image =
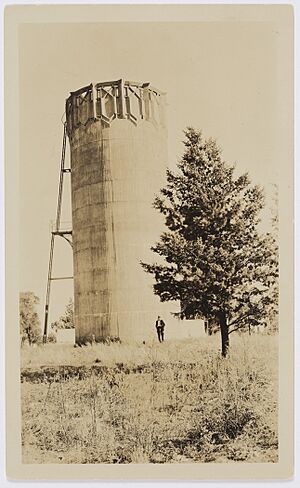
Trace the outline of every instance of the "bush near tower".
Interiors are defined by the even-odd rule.
[[[167,170],[167,184],[154,201],[154,205],[165,217],[166,232],[161,235],[159,241],[151,249],[163,259],[163,263],[142,263],[143,268],[155,278],[154,291],[162,301],[179,300],[181,304],[181,318],[189,318],[201,316],[218,322],[221,331],[222,347],[222,355],[226,357],[229,347],[229,336],[231,332],[249,325],[256,325],[267,322],[277,309],[278,291],[278,252],[276,238],[272,232],[259,232],[260,213],[264,206],[264,191],[258,186],[252,184],[247,173],[235,178],[234,173],[235,168],[223,161],[220,149],[213,139],[204,140],[201,132],[189,127],[185,132],[185,152],[178,166],[178,173]]]
[[[64,314],[56,321],[51,324],[51,328],[55,330],[60,329],[73,329],[75,328],[74,317],[74,304],[72,299],[70,298],[68,303],[66,306]]]

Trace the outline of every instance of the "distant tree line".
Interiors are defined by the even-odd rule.
[[[32,291],[20,292],[19,305],[20,329],[21,345],[27,343],[30,345],[42,343],[42,334],[41,325],[37,310],[37,306],[39,303],[39,299]],[[56,342],[56,333],[58,329],[71,329],[75,327],[74,322],[74,309],[73,300],[70,298],[64,313],[59,319],[51,324],[51,327],[48,335],[47,342]]]
[[[39,299],[32,291],[20,292],[19,303],[20,329],[21,344],[23,345],[26,341],[30,345],[37,343],[41,343],[42,337],[41,326],[37,310],[37,306],[39,303]]]

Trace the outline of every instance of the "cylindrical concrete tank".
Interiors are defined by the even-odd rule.
[[[76,342],[86,342],[94,337],[96,341],[108,338],[132,339],[143,340],[153,333],[155,318],[164,309],[158,298],[154,296],[151,277],[143,271],[139,261],[152,262],[150,246],[158,240],[162,227],[162,220],[157,210],[153,209],[153,201],[160,188],[164,185],[167,162],[167,136],[164,116],[165,106],[165,95],[147,84],[119,80],[93,84],[71,93],[66,103],[67,131],[70,143],[74,266],[74,294]]]

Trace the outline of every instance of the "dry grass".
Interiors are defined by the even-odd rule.
[[[109,367],[113,366],[118,363],[123,363],[127,365],[134,366],[142,364],[151,364],[154,362],[162,362],[167,363],[181,360],[188,362],[199,360],[198,355],[205,352],[208,353],[216,354],[219,348],[220,339],[216,336],[206,336],[200,339],[188,339],[185,341],[167,341],[161,344],[156,341],[145,344],[140,343],[138,344],[119,343],[101,344],[102,343],[75,348],[69,344],[54,344],[49,343],[44,346],[24,347],[21,351],[21,368],[38,368],[41,366],[55,366],[59,365],[82,366],[82,365],[91,366],[96,360]]]
[[[167,342],[163,344],[129,345],[115,344],[76,348],[49,344],[45,346],[23,349],[22,354],[22,367],[23,461],[29,463],[153,463],[196,462],[277,462],[277,336],[233,336],[230,357],[224,361],[219,354],[219,337]]]

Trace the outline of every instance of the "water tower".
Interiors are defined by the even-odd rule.
[[[92,339],[99,340],[118,337],[122,340],[143,340],[152,335],[157,314],[163,313],[163,306],[153,293],[152,278],[143,271],[139,261],[152,262],[150,246],[157,241],[162,230],[162,218],[152,205],[154,198],[164,184],[167,165],[167,134],[165,120],[165,94],[148,84],[121,80],[95,83],[71,93],[66,102],[66,123],[71,156],[72,227],[74,266],[74,295],[76,342],[81,343]]]

